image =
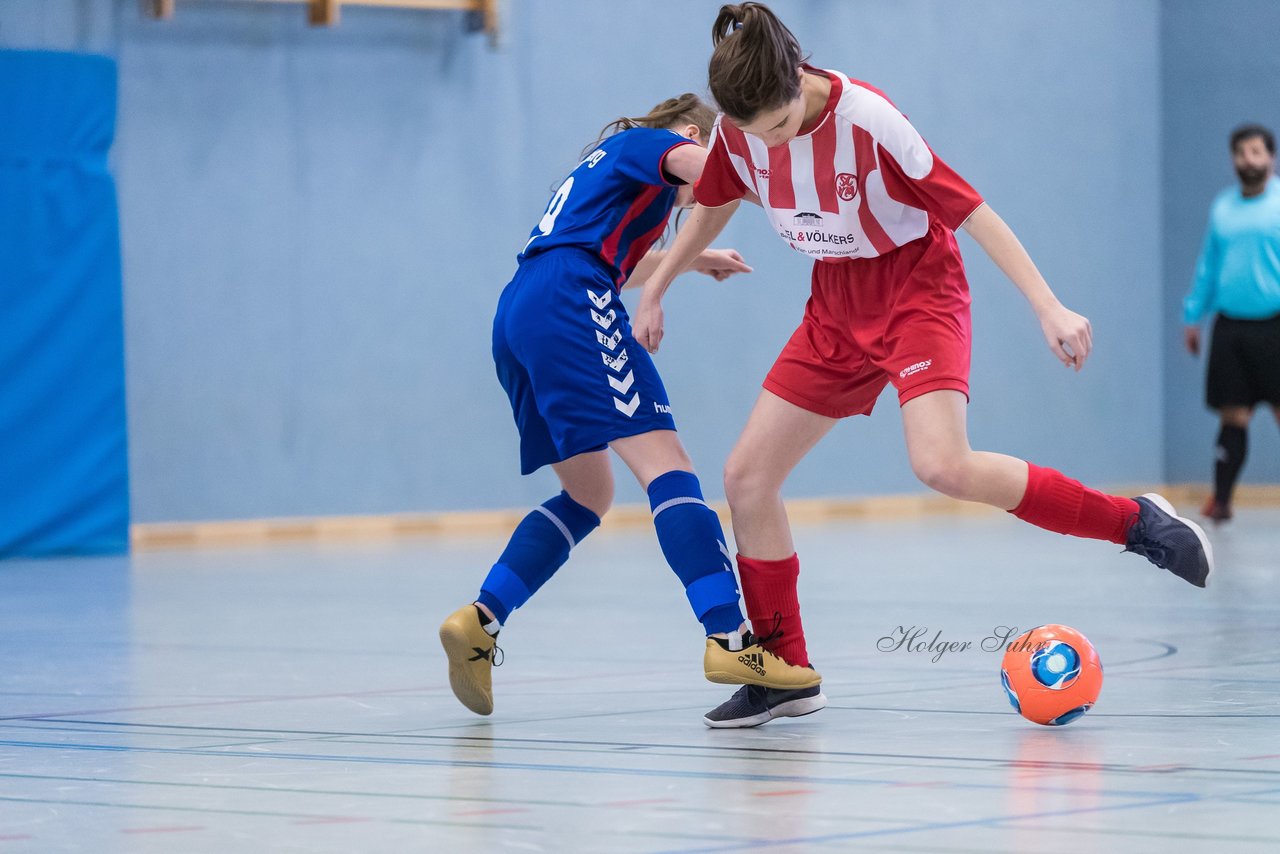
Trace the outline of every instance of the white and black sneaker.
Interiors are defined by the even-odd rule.
[[[1213,567],[1212,547],[1203,529],[1193,521],[1176,515],[1175,508],[1163,497],[1152,492],[1134,499],[1141,510],[1129,531],[1125,550],[1144,556],[1155,565],[1165,569],[1197,587],[1204,588]]]
[[[761,725],[775,718],[786,717],[799,717],[817,712],[826,706],[827,700],[819,685],[796,690],[777,690],[755,685],[744,685],[728,700],[704,715],[704,723],[711,728],[747,728]]]

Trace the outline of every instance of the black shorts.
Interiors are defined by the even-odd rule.
[[[1280,315],[1265,320],[1238,320],[1219,315],[1214,324],[1209,356],[1206,399],[1209,407],[1216,410],[1225,407],[1254,407],[1261,401],[1280,408]]]

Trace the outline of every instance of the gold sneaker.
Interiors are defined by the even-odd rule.
[[[757,638],[749,632],[744,632],[736,639],[733,633],[727,641],[708,637],[704,657],[704,672],[709,681],[722,684],[752,684],[780,690],[795,690],[813,687],[821,684],[821,676],[812,668],[792,665],[765,649]],[[740,646],[736,651],[731,646]]]
[[[487,633],[482,625],[480,612],[474,605],[469,604],[452,613],[440,627],[439,636],[449,661],[449,675],[451,687],[458,700],[470,710],[480,715],[490,715],[493,710],[492,681],[492,667],[501,663],[501,650],[497,647],[495,637]]]

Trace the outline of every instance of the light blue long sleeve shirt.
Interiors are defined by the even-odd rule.
[[[1217,195],[1211,207],[1208,228],[1201,251],[1191,292],[1184,300],[1184,323],[1196,325],[1207,315],[1215,311],[1235,319],[1265,319],[1280,313],[1280,179],[1273,175],[1262,194],[1247,199],[1237,187],[1228,188]]]

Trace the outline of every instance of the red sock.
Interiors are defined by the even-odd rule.
[[[753,631],[763,636],[772,632],[775,622],[775,614],[781,616],[778,625],[781,635],[768,643],[766,648],[789,664],[808,667],[809,663],[798,603],[797,588],[799,565],[797,554],[782,560],[757,560],[738,554],[737,561],[747,612]]]
[[[1109,541],[1125,545],[1127,532],[1140,508],[1132,499],[1108,495],[1085,486],[1055,470],[1028,463],[1028,481],[1026,493],[1018,506],[1009,512],[1018,518],[1042,528],[1062,534]]]

